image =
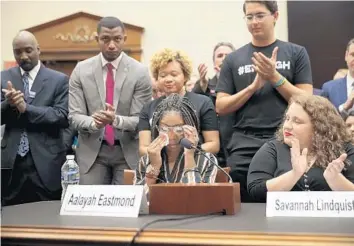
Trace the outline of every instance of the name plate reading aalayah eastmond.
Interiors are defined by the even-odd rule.
[[[354,217],[354,192],[336,191],[319,191],[317,192],[313,191],[292,191],[288,192],[268,192],[267,196],[266,213],[267,217],[338,217]]]
[[[61,208],[60,215],[94,216],[121,217],[138,217],[140,208],[143,205],[142,200],[146,203],[146,198],[142,185],[70,185],[67,190]],[[142,199],[144,195],[145,199]]]

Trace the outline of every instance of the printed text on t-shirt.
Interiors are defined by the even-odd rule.
[[[241,75],[251,73],[255,72],[254,71],[254,69],[252,65],[243,65],[245,66],[240,66],[238,69],[238,74]],[[281,70],[290,70],[290,61],[277,61],[276,64],[276,69]]]

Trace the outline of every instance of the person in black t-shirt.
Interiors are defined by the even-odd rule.
[[[175,93],[187,97],[194,106],[201,125],[199,135],[201,147],[204,151],[215,154],[219,152],[219,135],[217,118],[214,106],[211,100],[207,97],[203,95],[199,95],[192,92],[186,92],[184,85],[190,78],[192,71],[191,63],[188,57],[181,52],[168,49],[164,49],[154,55],[151,61],[151,66],[152,74],[156,80],[158,85],[158,88],[163,91],[165,95],[145,105],[140,113],[138,126],[139,134],[139,152],[141,156],[146,154],[147,149],[151,141],[151,121],[154,112],[159,103],[170,94]]]
[[[267,191],[354,191],[354,148],[351,142],[352,140],[351,134],[347,130],[344,122],[334,106],[326,99],[320,96],[306,95],[300,95],[292,98],[292,102],[287,111],[282,126],[277,133],[277,140],[270,141],[263,145],[253,158],[249,168],[248,179],[247,177],[249,194],[257,201],[266,202]]]
[[[294,95],[307,93],[313,94],[311,67],[308,55],[304,47],[292,43],[276,40],[274,33],[274,27],[279,15],[276,1],[245,1],[244,6],[245,20],[252,37],[252,42],[229,54],[223,62],[217,87],[216,111],[220,115],[235,113],[234,133],[227,147],[229,156],[227,162],[231,169],[231,175],[234,181],[240,183],[242,203],[252,201],[247,192],[246,185],[247,170],[254,155],[265,142],[274,137],[275,132],[281,121],[289,99]]]
[[[224,60],[228,54],[235,50],[234,46],[230,43],[226,42],[220,42],[214,47],[213,54],[213,59],[214,69],[216,73],[212,79],[207,79],[208,67],[204,64],[199,64],[198,69],[200,79],[197,80],[193,90],[195,93],[208,96],[212,101],[215,107],[216,95],[215,89],[218,82],[219,77],[222,64]],[[232,128],[230,127],[234,122],[234,115],[232,114],[222,116],[218,116],[219,123],[220,143],[220,150],[217,156],[219,165],[225,168],[227,155],[226,148],[227,144],[231,138],[232,134]]]

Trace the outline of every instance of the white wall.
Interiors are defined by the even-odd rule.
[[[166,1],[78,1],[74,2],[62,1],[1,1],[1,68],[4,61],[13,60],[11,44],[13,38],[20,29],[28,28],[46,22],[80,11],[86,12],[102,16],[112,15],[118,17],[124,22],[144,27],[145,31],[143,38],[143,51],[142,62],[148,65],[150,59],[154,52],[166,47],[184,50],[192,59],[194,67],[194,74],[197,74],[197,67],[199,63],[204,62],[209,66],[209,76],[213,76],[212,65],[212,50],[214,45],[221,41],[228,41],[239,47],[250,41],[250,37],[243,19],[243,13],[242,9],[243,1],[219,1],[215,0],[201,1]],[[283,40],[288,41],[287,12],[286,0],[279,3],[280,17],[276,29],[277,37]]]

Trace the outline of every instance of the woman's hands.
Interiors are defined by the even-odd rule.
[[[296,175],[296,176],[300,177],[307,171],[308,167],[308,158],[307,153],[308,155],[308,150],[309,149],[305,148],[301,151],[300,147],[299,140],[295,138],[294,137],[291,141],[291,161],[293,170]]]
[[[195,148],[198,144],[199,140],[198,133],[195,127],[189,125],[185,125],[183,126],[184,134],[184,138],[185,138],[190,141],[193,145]],[[194,149],[186,149],[185,147],[185,153],[186,151],[193,152],[194,154]]]
[[[151,164],[154,168],[159,170],[160,169],[162,164],[161,151],[163,147],[164,147],[168,137],[164,134],[160,134],[148,147],[147,150],[148,154]]]

